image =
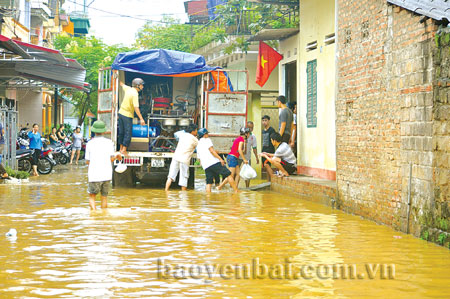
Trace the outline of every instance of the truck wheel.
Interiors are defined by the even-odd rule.
[[[136,183],[135,171],[134,167],[128,167],[126,171],[122,173],[118,173],[113,170],[113,187],[134,187]]]

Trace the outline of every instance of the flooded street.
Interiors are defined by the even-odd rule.
[[[0,185],[0,298],[135,298],[139,297],[248,298],[304,298],[322,296],[333,298],[371,297],[446,297],[450,290],[450,254],[449,250],[345,213],[297,198],[266,191],[252,192],[244,191],[236,196],[227,191],[205,195],[203,181],[199,178],[196,191],[166,193],[162,190],[139,187],[135,189],[115,189],[109,194],[109,209],[90,212],[87,193],[87,166],[60,166],[53,174],[30,179],[30,183],[19,185]],[[317,270],[340,265],[355,265],[357,277],[335,278]],[[5,233],[11,228],[17,229],[17,239],[6,238]]]

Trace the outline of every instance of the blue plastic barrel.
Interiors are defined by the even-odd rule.
[[[145,137],[143,138],[150,137],[157,137],[159,134],[158,130],[159,131],[157,127],[150,127],[146,125],[142,126],[143,125],[133,125],[132,132],[132,137]]]

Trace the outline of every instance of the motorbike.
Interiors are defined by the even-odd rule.
[[[27,172],[31,172],[32,168],[32,163],[33,157],[32,159],[33,150],[31,149],[19,149],[17,150],[16,151],[16,159],[18,163],[18,170]]]
[[[70,161],[70,157],[69,153],[66,148],[65,145],[60,142],[56,143],[58,144],[53,144],[49,145],[53,150],[52,155],[53,153],[54,160],[55,160],[57,164],[65,165],[66,164]]]
[[[51,147],[45,146],[44,145],[44,149],[41,153],[40,157],[38,161],[37,169],[38,173],[43,174],[48,174],[52,171],[54,166],[57,164],[53,157],[53,153],[52,155],[53,150]]]
[[[38,173],[43,174],[50,174],[56,164],[56,163],[53,159],[51,152],[52,152],[52,149],[45,149],[41,152],[41,156],[38,158],[37,169]],[[31,172],[32,170],[33,155],[34,149],[20,149],[16,151],[16,157],[18,164],[18,169],[21,171]]]

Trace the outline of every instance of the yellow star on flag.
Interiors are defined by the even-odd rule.
[[[261,67],[264,68],[265,63],[269,62],[268,61],[264,59],[264,57],[265,56],[261,55]]]

